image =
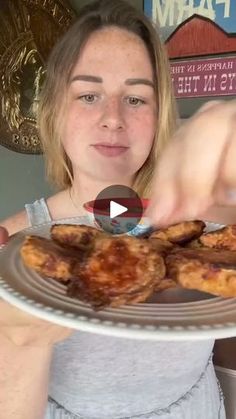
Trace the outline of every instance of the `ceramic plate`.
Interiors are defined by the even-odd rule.
[[[22,263],[19,251],[26,234],[33,234],[48,237],[52,223],[49,223],[26,229],[13,236],[7,245],[0,247],[0,296],[7,301],[25,311],[46,320],[65,326],[84,331],[120,337],[154,340],[171,340],[204,339],[230,337],[236,335],[236,298],[222,298],[192,290],[172,289],[153,295],[148,302],[140,304],[123,306],[115,309],[110,308],[97,312],[91,309],[89,305],[67,296],[65,286],[51,279],[45,279],[27,267]],[[86,217],[60,220],[61,223],[90,224]],[[209,223],[208,229],[215,230],[221,226]]]

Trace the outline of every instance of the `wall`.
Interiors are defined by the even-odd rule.
[[[44,165],[42,156],[36,156],[17,153],[9,150],[4,147],[0,146],[0,220],[22,209],[25,203],[31,202],[36,199],[43,196],[47,196],[53,191],[44,180]]]
[[[194,98],[177,99],[177,103],[179,112],[181,118],[187,118],[189,117],[199,109],[205,102],[213,100],[215,101],[218,100],[230,100],[234,97],[232,96],[225,97],[227,96],[223,97],[214,97],[210,98],[205,97],[199,98]]]
[[[70,3],[73,8],[77,11],[86,4],[91,3],[92,0],[69,0]],[[143,8],[143,0],[126,0],[130,3],[137,8],[142,10]],[[113,0],[109,0],[111,1]]]

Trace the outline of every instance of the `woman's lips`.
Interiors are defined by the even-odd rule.
[[[101,155],[110,157],[114,157],[122,154],[128,150],[128,147],[119,146],[115,146],[97,145],[92,146],[98,151]]]

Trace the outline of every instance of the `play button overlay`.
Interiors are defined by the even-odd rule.
[[[121,185],[112,185],[102,190],[96,198],[93,204],[93,213],[96,224],[106,232],[114,234],[123,234],[132,231],[139,223],[143,215],[144,210],[143,208],[142,201],[136,192],[131,188]]]
[[[110,218],[115,218],[120,215],[128,211],[128,208],[121,205],[116,202],[112,201],[110,201]]]

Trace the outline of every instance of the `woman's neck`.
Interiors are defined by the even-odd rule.
[[[104,189],[114,184],[124,185],[130,187],[133,182],[122,179],[116,181],[118,182],[99,182],[95,179],[87,178],[82,175],[77,179],[75,178],[73,183],[71,187],[60,192],[47,199],[47,202],[52,219],[57,219],[87,215],[87,213],[83,206],[84,203],[92,200],[96,199],[97,195]],[[122,196],[122,190],[119,196]],[[116,192],[116,198],[118,195],[116,190]]]
[[[97,181],[93,179],[89,178],[85,178],[84,176],[80,175],[79,179],[75,179],[69,191],[70,198],[73,205],[77,208],[83,208],[84,203],[95,199],[101,191],[113,185],[121,185],[131,187],[132,183],[132,179],[120,179],[115,182],[101,181]],[[107,197],[114,197],[112,194],[112,188]],[[116,198],[119,194],[116,188]],[[120,196],[122,196],[122,189],[120,192]]]

